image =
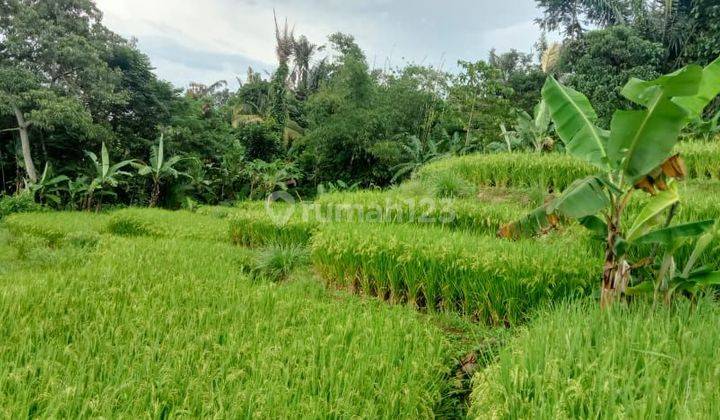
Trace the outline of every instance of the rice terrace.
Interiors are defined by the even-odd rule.
[[[123,0],[0,0],[0,418],[240,418],[715,419],[720,417],[720,6],[716,0],[581,0],[329,2]]]

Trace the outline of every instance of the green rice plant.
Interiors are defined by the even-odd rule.
[[[308,252],[305,247],[294,245],[289,246],[273,246],[260,251],[256,257],[250,273],[256,278],[263,280],[277,282],[286,280],[294,270],[308,263]]]
[[[563,190],[578,178],[583,178],[598,173],[592,166],[572,155],[558,154],[514,153],[499,153],[495,154],[478,154],[449,158],[437,161],[420,168],[414,178],[427,188],[448,179],[461,179],[473,185],[480,186],[525,188],[532,188],[541,186],[546,190]],[[687,166],[689,179],[720,179],[720,143],[687,142],[679,144],[676,149],[684,158]]]
[[[97,232],[91,231],[69,232],[61,237],[51,236],[51,240],[46,236],[37,235],[32,233],[14,233],[4,242],[15,251],[13,256],[18,262],[36,272],[43,269],[62,267],[75,267],[84,264],[90,253],[98,248],[102,237]]]
[[[268,245],[302,245],[308,243],[318,224],[313,217],[306,215],[299,208],[291,207],[281,207],[278,214],[288,211],[288,218],[286,222],[282,217],[275,219],[266,210],[246,211],[238,212],[229,218],[229,234],[232,244],[253,247],[260,247]]]
[[[467,198],[475,195],[477,187],[468,181],[451,173],[441,173],[432,180],[432,184],[430,188],[433,196],[437,198]]]
[[[677,148],[685,160],[688,171],[688,177],[692,179],[707,179],[720,180],[720,142],[686,142],[680,144]]]
[[[106,231],[111,234],[121,236],[153,236],[152,226],[140,217],[130,214],[115,214],[110,217],[106,227]]]
[[[551,190],[562,190],[571,184],[575,179],[593,174],[597,171],[590,165],[570,156],[559,154],[516,153],[499,153],[495,154],[480,154],[457,157],[441,160],[422,167],[416,174],[415,178],[426,185],[433,185],[437,179],[449,174],[478,186],[525,188],[540,185]]]
[[[431,310],[459,311],[465,315],[493,325],[515,324],[525,319],[530,310],[544,302],[585,294],[598,274],[600,253],[588,249],[587,242],[574,235],[558,235],[538,241],[510,242],[490,237],[450,231],[439,228],[421,228],[405,225],[386,226],[369,224],[329,224],[323,226],[313,238],[311,245],[314,268],[330,283],[398,302],[409,302],[413,305]]]
[[[435,323],[415,311],[341,294],[329,295],[320,283],[307,277],[283,284],[251,282],[239,269],[243,262],[237,247],[228,244],[147,237],[104,237],[98,251],[83,266],[39,271],[9,271],[0,276],[0,416],[134,418],[142,417],[319,418],[330,416],[341,418],[431,418],[443,414],[460,350]]]
[[[37,236],[46,240],[49,246],[58,246],[68,235],[80,232],[100,232],[103,228],[108,219],[107,214],[71,212],[44,212],[42,213],[35,213],[15,214],[8,217],[4,220],[5,225],[12,236],[29,235]]]
[[[479,197],[459,199],[439,199],[425,195],[413,195],[401,190],[377,191],[364,191],[348,193],[325,194],[315,202],[324,221],[347,222],[378,222],[394,224],[414,224],[424,226],[442,226],[457,230],[468,230],[473,232],[494,234],[504,223],[523,214],[527,210],[523,202],[527,198],[518,193],[513,193],[506,197],[504,191],[494,192],[484,189]]]
[[[172,211],[154,208],[150,209],[129,208],[117,211],[111,213],[105,229],[109,233],[121,236],[149,236],[219,242],[227,241],[228,221],[223,219],[187,211]]]
[[[8,217],[5,222],[10,234],[32,234],[47,239],[51,245],[62,241],[69,233],[82,232],[108,233],[119,236],[149,236],[221,242],[227,241],[228,221],[186,211],[172,211],[159,209],[129,208],[105,213],[69,212],[36,213],[18,214]]]
[[[717,367],[718,349],[720,345],[720,309],[714,301],[701,301],[694,310],[689,302],[683,301],[672,307],[655,307],[643,304],[633,305],[630,309],[618,306],[604,312],[590,303],[569,304],[541,312],[534,322],[520,332],[498,356],[496,363],[476,374],[470,416],[476,418],[510,418],[555,419],[559,418],[630,419],[662,418],[683,419],[716,418],[720,410],[720,371]]]

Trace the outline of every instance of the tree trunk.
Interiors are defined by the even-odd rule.
[[[606,247],[605,260],[603,276],[603,281],[601,293],[601,308],[605,309],[612,306],[617,297],[617,291],[615,285],[615,281],[618,268],[617,257],[614,248],[616,238],[613,233],[610,233]]]
[[[21,110],[13,105],[13,109],[16,116],[21,142],[23,157],[26,171],[29,178],[33,183],[38,181],[37,173],[32,158],[28,130],[30,125],[25,120]]]
[[[149,205],[149,207],[153,208],[156,207],[159,200],[160,192],[160,182],[156,181],[153,184],[153,189],[151,195],[151,199]]]
[[[602,289],[601,292],[601,308],[606,309],[613,305],[621,296],[627,287],[630,277],[630,267],[625,258],[625,255],[617,255],[616,251],[616,247],[619,237],[618,221],[615,221],[608,226],[608,237],[606,247]]]

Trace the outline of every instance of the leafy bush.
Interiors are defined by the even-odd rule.
[[[672,308],[635,305],[629,310],[618,306],[604,312],[590,304],[577,303],[542,312],[532,324],[501,350],[496,363],[476,375],[470,415],[476,418],[530,418],[543,419],[566,418],[631,418],[714,418],[720,410],[720,370],[716,367],[720,336],[720,309],[715,302],[702,301],[694,311],[686,301]]]
[[[530,241],[509,242],[489,237],[482,237],[435,228],[422,228],[400,225],[386,226],[367,224],[332,224],[323,226],[313,238],[311,247],[314,266],[329,282],[389,299],[396,302],[408,302],[433,310],[459,311],[467,315],[492,324],[514,324],[524,319],[530,310],[543,302],[554,299],[561,299],[587,292],[592,281],[598,274],[599,256],[588,250],[587,243],[572,235],[552,237],[540,242]]]
[[[625,83],[633,76],[648,80],[661,76],[656,72],[665,57],[665,52],[662,44],[648,40],[633,28],[620,26],[602,30],[589,31],[577,39],[567,42],[560,57],[559,72],[565,75],[564,80],[568,85],[579,91],[586,93],[591,102],[597,105],[597,112],[603,125],[608,125],[615,110],[625,105],[625,101],[620,92]]]
[[[12,214],[37,211],[41,210],[41,205],[37,204],[31,192],[22,192],[13,196],[6,195],[0,196],[0,220]]]

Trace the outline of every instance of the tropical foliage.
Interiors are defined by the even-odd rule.
[[[236,82],[192,83],[182,90],[158,79],[149,60],[136,45],[107,29],[93,0],[0,0],[0,416],[10,418],[120,417],[343,418],[717,418],[720,411],[717,360],[720,275],[720,109],[720,7],[715,0],[537,0],[542,28],[560,31],[566,38],[552,43],[543,34],[532,52],[491,50],[486,60],[463,61],[440,68],[415,64],[379,69],[350,34],[331,33],[324,46],[297,32],[289,19],[271,21],[277,65],[271,73],[242,68]]]
[[[605,240],[606,255],[604,267],[602,305],[608,306],[622,293],[648,289],[668,296],[681,288],[695,288],[716,283],[720,278],[718,273],[695,267],[696,260],[713,239],[714,233],[703,237],[715,224],[713,220],[671,226],[675,210],[680,201],[674,181],[686,177],[686,168],[681,156],[673,152],[683,128],[693,119],[701,116],[705,109],[720,92],[720,58],[705,68],[693,65],[651,81],[631,79],[621,92],[626,98],[642,108],[638,110],[615,111],[609,131],[599,127],[597,114],[584,94],[562,85],[551,76],[543,89],[543,97],[550,111],[558,134],[566,145],[568,153],[596,167],[597,174],[577,180],[560,195],[531,214],[528,218],[506,226],[500,234],[507,237],[517,237],[528,229],[538,231],[555,224],[562,218],[576,219]],[[629,201],[637,189],[655,196],[628,227],[623,226],[623,216]],[[696,248],[683,269],[676,273],[675,252],[687,238],[699,238]],[[631,248],[649,244],[655,245],[653,252],[645,261],[628,263],[628,253]],[[646,266],[654,267],[651,280],[642,283],[642,276],[634,279],[631,271]]]

